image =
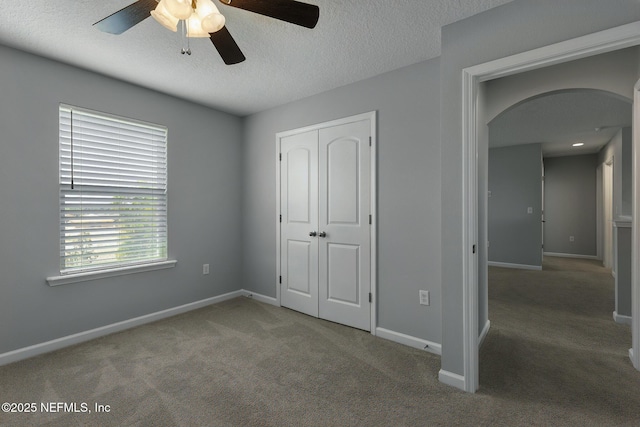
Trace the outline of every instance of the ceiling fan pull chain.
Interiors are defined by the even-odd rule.
[[[187,49],[186,53],[189,55],[191,55],[190,45],[189,28],[189,21],[187,20],[185,20],[186,32],[185,32],[187,44]]]
[[[181,54],[185,54],[186,53],[185,46],[185,29],[184,25],[185,25],[184,21],[180,21],[179,23],[180,27],[181,40],[182,44],[181,49]]]
[[[188,26],[187,28],[188,23],[187,20],[182,20],[181,23],[182,42],[182,46],[181,53],[191,55],[191,52],[189,42],[189,37],[187,36],[188,30]],[[186,42],[185,44],[185,40],[186,38]],[[186,43],[186,47],[185,49],[185,45]]]

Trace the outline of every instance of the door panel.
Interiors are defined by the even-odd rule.
[[[360,200],[358,187],[359,183],[359,141],[355,139],[338,139],[329,143],[326,148],[327,160],[326,158],[328,187],[326,209],[327,207],[327,223],[332,224],[359,224],[359,208]]]
[[[318,239],[308,234],[313,231],[317,231],[318,217],[317,149],[318,131],[313,131],[282,138],[280,148],[282,155],[280,170],[281,191],[280,210],[282,214],[281,229],[281,271],[282,275],[281,296],[281,305],[314,316],[318,317]]]
[[[310,219],[310,199],[311,193],[310,189],[311,153],[309,149],[304,147],[293,147],[286,153],[287,161],[287,202],[286,207],[288,222],[293,223],[311,224]]]
[[[319,161],[318,174],[319,188],[319,231],[326,233],[326,237],[319,237],[319,317],[365,330],[370,330],[370,320],[371,306],[369,302],[370,282],[370,228],[369,224],[370,202],[370,120],[364,120],[332,127],[320,129],[318,155]]]
[[[312,248],[310,242],[304,242],[289,240],[287,251],[287,270],[286,268],[287,290],[300,293],[306,296],[310,297],[311,282],[312,282],[310,275],[311,257]]]
[[[328,263],[327,267],[328,275],[328,300],[336,303],[359,304],[360,288],[359,272],[360,256],[360,247],[357,245],[350,245],[327,243],[327,249],[328,253],[327,257]]]

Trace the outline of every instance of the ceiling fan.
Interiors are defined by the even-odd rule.
[[[121,34],[151,16],[164,26],[173,31],[177,31],[178,24],[181,24],[181,31],[187,40],[192,37],[209,37],[225,63],[228,65],[240,63],[246,59],[239,47],[225,26],[225,19],[211,0],[140,0],[104,18],[93,25],[101,31],[113,34]],[[221,4],[238,8],[308,28],[315,28],[319,18],[319,10],[318,6],[292,0],[220,0]],[[191,54],[190,48],[183,48],[182,53]]]

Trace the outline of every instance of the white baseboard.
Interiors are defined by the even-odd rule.
[[[435,343],[419,338],[378,327],[375,330],[376,336],[418,349],[430,352],[434,354],[441,355],[441,344]]]
[[[438,376],[439,381],[447,385],[452,386],[464,391],[465,389],[465,380],[463,376],[440,369]]]
[[[634,364],[633,353],[633,348],[630,348],[628,352],[629,356],[629,358],[631,361],[632,365]]]
[[[490,329],[490,320],[487,320],[483,329],[480,334],[479,339],[479,348],[481,347]]]
[[[276,306],[280,306],[276,298],[270,297],[250,291],[244,290],[240,291],[242,292],[243,296],[254,299],[257,301],[265,303]]]
[[[618,311],[614,311],[613,314],[613,318],[616,323],[629,325],[630,327],[632,324],[632,316],[620,315],[616,312]]]
[[[6,353],[0,354],[0,366],[29,358],[107,335],[166,318],[238,297],[243,295],[243,291],[236,291],[183,305],[149,314],[97,328],[15,350]]]
[[[519,264],[509,263],[497,262],[489,261],[488,264],[489,266],[505,268],[519,269],[530,270],[542,270],[542,266],[529,265]]]
[[[241,296],[252,298],[258,301],[276,306],[279,306],[276,298],[266,296],[245,290],[241,290],[190,303],[153,313],[74,334],[4,353],[0,355],[0,366],[33,357],[114,333],[184,313]],[[375,332],[380,337],[439,355],[441,354],[441,345],[436,343],[381,328],[376,328]]]
[[[575,258],[582,259],[599,260],[598,256],[574,254],[562,253],[544,252],[543,255],[546,256],[554,257]]]

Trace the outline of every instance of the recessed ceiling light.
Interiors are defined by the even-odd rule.
[[[578,142],[571,145],[574,147],[577,147],[584,146],[584,143],[582,142]]]

